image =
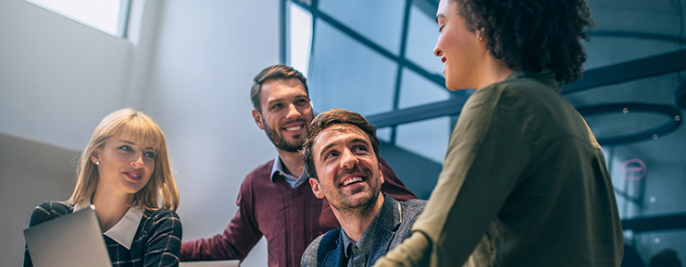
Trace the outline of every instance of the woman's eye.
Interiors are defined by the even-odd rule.
[[[149,158],[153,158],[155,157],[155,153],[153,152],[146,152],[145,151],[144,156]]]
[[[124,146],[120,146],[119,149],[121,150],[128,151],[132,151],[132,148],[131,147],[127,145],[122,145]]]
[[[442,31],[445,26],[446,25],[440,25],[438,31],[440,33],[442,33]]]

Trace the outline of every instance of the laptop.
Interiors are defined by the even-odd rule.
[[[32,261],[35,267],[82,267],[102,266],[111,267],[111,264],[99,223],[93,205],[75,212],[59,217],[28,228],[24,230],[24,235]]]

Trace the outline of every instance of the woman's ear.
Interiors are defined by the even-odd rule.
[[[90,156],[90,160],[96,165],[99,165],[100,163],[99,158],[100,148],[95,148],[91,154]]]

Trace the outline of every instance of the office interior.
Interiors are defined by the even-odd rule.
[[[421,198],[428,198],[439,174],[448,139],[463,105],[473,90],[447,91],[440,60],[431,54],[438,35],[435,18],[438,0],[337,1],[333,0],[258,0],[246,1],[118,0],[117,26],[111,30],[95,27],[82,19],[61,12],[38,0],[8,0],[0,2],[0,215],[0,255],[5,266],[17,266],[23,261],[24,239],[21,231],[28,226],[31,209],[46,200],[67,200],[73,191],[76,160],[99,120],[114,110],[126,107],[142,110],[156,120],[166,133],[170,157],[182,200],[178,212],[184,224],[184,241],[210,236],[222,231],[236,211],[237,190],[247,172],[277,155],[272,145],[252,119],[249,92],[253,76],[266,66],[282,63],[292,65],[307,76],[315,113],[341,107],[360,112],[379,128],[380,152],[407,186]],[[587,2],[596,25],[587,32],[590,40],[584,43],[588,56],[583,79],[562,88],[561,93],[583,114],[603,148],[614,185],[627,248],[635,250],[644,263],[661,250],[674,249],[684,263],[686,254],[686,132],[682,124],[686,101],[686,42],[683,0],[595,0]],[[241,266],[266,266],[266,242],[262,239]]]

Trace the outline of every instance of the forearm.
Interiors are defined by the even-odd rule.
[[[223,260],[236,259],[243,260],[251,248],[238,248],[231,244],[231,241],[221,234],[219,234],[209,238],[203,238],[196,240],[183,242],[181,248],[181,261],[215,260]]]
[[[526,126],[518,112],[522,103],[516,99],[501,99],[501,94],[493,91],[473,96],[465,107],[451,138],[441,174],[423,213],[419,216],[412,230],[424,233],[431,245],[431,250],[421,250],[430,253],[431,266],[459,266],[466,260],[480,241],[489,225],[496,217],[503,204],[517,183],[519,177],[531,156],[531,143]],[[409,248],[403,247],[410,254]]]

